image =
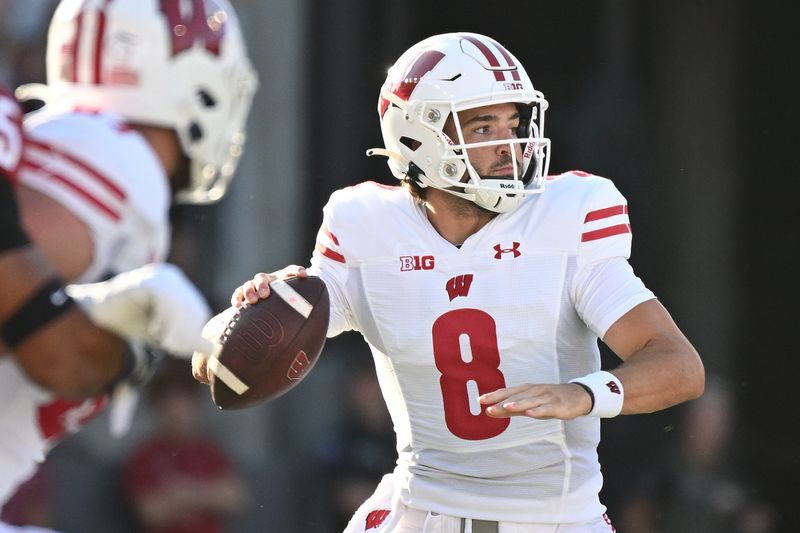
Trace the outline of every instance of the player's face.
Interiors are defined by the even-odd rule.
[[[458,113],[465,144],[512,139],[517,139],[516,129],[519,124],[519,114],[515,105],[511,103],[501,103],[462,111]],[[521,143],[514,143],[468,149],[467,154],[471,164],[482,178],[503,177],[512,176],[514,170],[512,158],[516,159],[518,172],[521,172]],[[444,132],[453,140],[458,139],[453,119],[449,118],[444,128]]]

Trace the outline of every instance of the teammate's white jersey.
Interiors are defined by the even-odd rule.
[[[53,198],[67,207],[87,225],[93,237],[93,263],[79,279],[84,282],[98,281],[104,276],[138,267],[153,261],[163,261],[167,254],[170,232],[169,219],[170,193],[168,179],[151,148],[139,134],[112,115],[92,113],[47,114],[38,112],[26,120],[26,149],[17,176],[20,182]],[[50,447],[65,433],[77,431],[84,422],[99,412],[108,400],[105,396],[76,403],[60,400],[31,382],[21,371],[11,357],[0,357],[0,507],[35,470],[36,463],[42,461]]]
[[[334,192],[326,207],[309,273],[324,278],[331,296],[330,337],[346,330],[360,330],[372,350],[379,380],[397,433],[399,496],[404,505],[447,515],[516,522],[576,522],[600,517],[605,510],[597,497],[603,481],[596,451],[600,435],[600,419],[584,417],[569,421],[524,418],[497,419],[486,416],[477,402],[478,395],[521,383],[562,383],[600,369],[598,340],[617,319],[638,304],[654,297],[628,265],[631,237],[626,201],[609,180],[575,171],[549,180],[544,194],[528,197],[518,209],[498,216],[457,248],[440,236],[428,221],[423,208],[403,189],[367,183]]]

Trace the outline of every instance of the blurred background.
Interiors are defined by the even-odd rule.
[[[798,419],[799,350],[793,336],[798,308],[796,248],[799,239],[797,153],[797,9],[795,2],[730,0],[586,0],[481,2],[405,0],[234,0],[262,86],[250,117],[248,146],[229,194],[217,206],[175,207],[173,260],[203,289],[216,312],[226,307],[231,290],[254,273],[308,262],[324,204],[332,190],[366,180],[393,183],[383,158],[366,159],[365,149],[382,145],[375,102],[387,68],[409,46],[430,34],[470,30],[494,37],[516,55],[550,103],[546,131],[553,143],[551,173],[580,169],[611,178],[629,201],[634,237],[632,264],[694,343],[706,363],[709,385],[703,399],[656,414],[604,420],[600,451],[606,482],[602,496],[620,533],[800,532],[800,447],[792,436]],[[196,501],[181,503],[205,509],[225,532],[336,532],[394,462],[393,434],[376,383],[369,353],[359,336],[346,335],[330,340],[315,370],[293,391],[270,404],[235,412],[217,411],[204,387],[188,383],[189,401],[156,392],[162,381],[182,380],[165,370],[146,392],[129,436],[113,439],[103,416],[56,448],[41,472],[6,510],[8,520],[44,524],[73,533],[163,531],[148,525],[159,510],[141,496],[158,475],[158,439],[183,439],[214,468],[188,474]],[[54,0],[0,0],[0,79],[10,85],[43,80],[46,28]],[[150,471],[152,480],[129,474]],[[207,531],[197,525],[180,531]],[[604,353],[608,368],[617,362]]]

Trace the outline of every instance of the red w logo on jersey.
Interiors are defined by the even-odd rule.
[[[468,296],[471,284],[473,280],[473,274],[457,275],[446,283],[446,290],[451,301],[460,296],[464,297]]]
[[[220,43],[224,35],[226,15],[221,7],[213,0],[191,0],[191,14],[187,19],[181,9],[181,2],[177,0],[161,0],[161,10],[167,17],[170,29],[169,33],[172,43],[172,55],[174,56],[192,47],[198,41],[202,41],[205,48],[214,55],[220,55]]]
[[[616,382],[612,381],[609,381],[606,385],[612,393],[617,394],[621,394],[619,387]]]
[[[370,512],[367,516],[365,526],[365,531],[370,529],[374,529],[379,527],[383,523],[390,513],[390,510],[386,509],[377,510]]]

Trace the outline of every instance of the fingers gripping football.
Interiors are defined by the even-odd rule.
[[[195,352],[192,357],[192,370],[194,378],[201,383],[210,384],[214,377],[214,372],[209,366],[209,358],[217,356],[221,347],[218,341],[233,316],[235,309],[247,303],[252,305],[269,296],[271,282],[278,279],[287,279],[295,277],[303,278],[307,277],[306,268],[298,265],[291,265],[272,273],[258,273],[234,290],[231,297],[231,307],[210,319],[203,330],[203,337],[211,342],[212,346],[208,350]]]
[[[304,267],[296,265],[290,265],[280,270],[272,273],[258,273],[252,279],[247,281],[235,289],[231,298],[231,305],[236,307],[240,306],[244,303],[255,304],[259,299],[263,299],[268,297],[270,293],[270,288],[269,284],[276,279],[287,279],[297,277],[303,278],[307,277],[307,273]]]
[[[328,326],[330,304],[325,284],[320,278],[306,275],[305,270],[298,267],[290,267],[278,273],[257,275],[238,289],[231,301],[235,304],[209,321],[203,334],[216,345],[213,353],[195,353],[193,357],[193,374],[196,379],[210,385],[213,401],[222,409],[239,409],[278,397],[295,386],[313,367],[323,348]]]

